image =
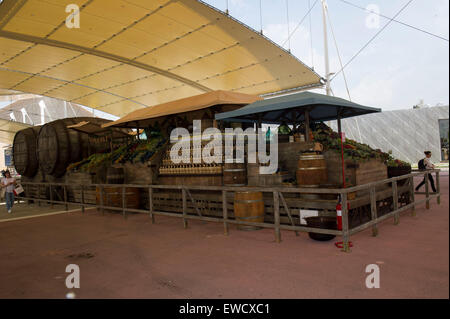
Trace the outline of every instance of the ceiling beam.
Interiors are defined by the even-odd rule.
[[[73,44],[29,35],[8,31],[0,30],[0,37],[16,40],[55,47],[66,49],[82,53],[96,56],[132,66],[158,74],[196,88],[204,92],[209,92],[213,90],[196,82],[156,67],[133,60],[98,50]]]
[[[5,0],[0,7],[0,29],[2,29],[15,15],[23,6],[27,1],[28,0]]]

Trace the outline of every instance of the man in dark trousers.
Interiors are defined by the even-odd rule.
[[[431,155],[432,155],[431,151],[425,151],[424,154],[425,154],[425,158],[419,161],[419,170],[423,170],[434,169],[435,167],[431,160]],[[426,174],[424,177],[423,181],[417,186],[415,190],[418,191],[421,186],[425,184],[426,178],[428,176],[433,192],[436,192],[435,183],[434,185],[434,180],[431,174]]]

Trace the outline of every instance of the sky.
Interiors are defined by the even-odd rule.
[[[382,108],[384,110],[407,109],[421,102],[429,106],[449,104],[449,42],[429,35],[392,21],[344,70],[348,85],[351,100],[364,105]],[[329,16],[343,65],[344,65],[390,20],[379,17],[378,29],[376,21],[370,13],[354,7],[340,0],[327,0]],[[320,75],[325,77],[324,42],[321,1],[319,0],[311,11],[311,26],[308,16],[292,35],[290,41],[290,52],[316,71]],[[308,1],[312,6],[316,0],[288,0],[289,14],[289,25],[287,15],[286,0],[261,0],[262,27],[264,35],[280,45],[286,42],[283,48],[288,49],[288,24],[291,33],[309,9]],[[414,0],[394,19],[438,35],[446,39],[449,39],[449,0]],[[228,6],[230,15],[257,30],[261,30],[260,15],[260,0],[228,0]],[[410,0],[344,0],[365,8],[377,8],[380,14],[392,18]],[[330,73],[337,73],[341,68],[329,25],[328,38]],[[349,99],[341,72],[330,84],[335,96]],[[227,8],[227,0],[207,0],[205,2],[223,11]]]
[[[392,21],[344,70],[347,80],[351,100],[364,105],[382,108],[382,111],[411,108],[422,101],[429,106],[449,104],[449,42],[418,31]],[[289,28],[292,33],[297,28],[290,38],[290,52],[316,71],[320,76],[325,77],[324,48],[321,0],[317,1],[310,14],[300,26],[299,22],[317,0],[204,0],[207,3],[223,11],[228,7],[230,15],[257,30],[261,30],[260,15],[260,1],[262,8],[262,28],[265,36],[288,49],[288,24],[286,2],[289,7]],[[393,17],[409,0],[327,0],[329,15],[342,61],[344,65],[390,20],[379,17],[378,29],[367,22],[373,21],[370,13],[354,7],[344,1],[366,8],[377,8],[382,15]],[[395,19],[449,39],[449,0],[413,0]],[[330,73],[337,73],[341,68],[330,28],[328,26],[328,40],[330,67]],[[330,83],[334,95],[349,99],[341,72]],[[101,112],[96,111],[96,116],[107,116]],[[323,89],[314,91],[325,93]],[[0,108],[6,103],[0,102]]]

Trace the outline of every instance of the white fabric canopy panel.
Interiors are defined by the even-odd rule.
[[[9,144],[13,142],[15,134],[19,131],[26,128],[30,127],[31,125],[21,123],[12,121],[9,121],[4,119],[0,119],[0,143],[2,143]]]
[[[260,34],[227,15],[200,1],[193,0],[6,0],[0,6],[0,88],[3,92],[16,91],[43,95],[81,104],[118,116],[122,116],[134,110],[216,90],[225,90],[257,95],[292,89],[322,86],[321,77],[292,55]],[[80,9],[80,28],[68,28],[65,23],[67,15],[66,8],[67,4],[77,4]]]

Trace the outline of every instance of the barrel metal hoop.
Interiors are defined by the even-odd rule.
[[[235,203],[252,203],[263,202],[263,199],[259,199],[255,200],[234,200]]]
[[[322,166],[320,167],[316,167],[302,168],[298,168],[298,170],[319,170],[326,169],[326,167]]]
[[[252,219],[259,219],[264,217],[262,216],[244,216],[246,217],[237,216],[236,219],[243,219],[247,220]]]
[[[323,160],[325,159],[323,155],[301,155],[300,158],[300,160],[307,160],[318,159]]]

